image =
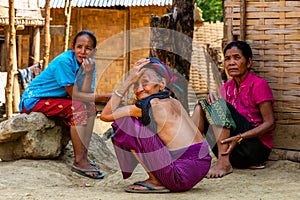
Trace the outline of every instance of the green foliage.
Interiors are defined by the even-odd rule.
[[[197,5],[203,12],[203,16],[201,17],[205,20],[203,21],[210,22],[223,21],[223,9],[222,0],[196,0]]]

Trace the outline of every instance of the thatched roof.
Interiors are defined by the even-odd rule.
[[[150,5],[161,6],[172,5],[172,0],[73,0],[72,2],[72,6],[75,7],[107,7],[122,6],[126,7],[137,6],[152,6]],[[65,2],[66,1],[58,0],[51,0],[50,5],[51,8],[64,8]],[[40,0],[40,7],[43,8],[45,4],[46,0]]]

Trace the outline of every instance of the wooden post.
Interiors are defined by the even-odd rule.
[[[1,60],[2,69],[4,69],[0,71],[3,71],[8,72],[9,59],[8,61],[7,56],[8,54],[9,56],[9,26],[7,25],[5,26],[4,27],[4,37],[5,37],[4,41],[3,52],[1,58],[2,59],[3,57],[3,60]]]
[[[174,26],[174,22],[173,18],[172,13],[168,13],[163,16],[159,17],[154,15],[151,16],[150,23],[151,28],[150,41],[150,55],[151,57],[155,57],[164,62],[168,64],[171,68],[175,68],[176,64],[175,63],[175,54],[173,53],[175,48],[174,43],[174,37],[173,32]]]
[[[32,42],[32,49],[31,49],[32,51],[30,57],[30,61],[32,62],[29,62],[29,66],[30,66],[40,61],[40,30],[38,26],[34,26],[36,27],[33,27]]]
[[[72,7],[72,0],[65,0],[64,14],[65,16],[65,22],[64,39],[64,43],[65,41],[64,47],[64,51],[68,50],[68,46],[70,31],[70,23]]]
[[[246,0],[241,0],[240,3],[240,40],[245,41],[246,37],[246,6],[247,8],[246,4]]]
[[[7,82],[5,90],[6,100],[6,113],[7,119],[11,118],[13,114],[13,94],[14,74],[14,66],[14,57],[15,55],[14,48],[16,36],[15,23],[15,15],[14,0],[9,0],[9,41],[8,46],[9,44],[9,49],[7,71]]]
[[[51,40],[50,35],[50,0],[46,0],[45,5],[45,20],[44,37],[44,54],[43,69],[47,67],[49,62],[50,48],[50,44]]]

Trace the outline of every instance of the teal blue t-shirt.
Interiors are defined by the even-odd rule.
[[[22,104],[27,110],[31,110],[41,98],[64,98],[68,97],[68,94],[64,87],[67,86],[73,85],[77,83],[79,89],[81,88],[85,75],[83,70],[78,74],[79,69],[81,69],[77,62],[75,54],[72,50],[68,50],[59,55],[49,63],[48,67],[39,75],[35,78],[32,81],[26,88],[22,96],[19,106],[20,111],[22,112]],[[95,70],[94,72],[92,90],[92,92],[94,88],[95,76]],[[77,78],[77,74],[79,75]]]

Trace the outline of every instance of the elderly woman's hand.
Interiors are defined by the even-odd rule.
[[[218,96],[216,92],[210,92],[206,98],[207,103],[211,105],[211,104],[215,103],[213,102],[218,100]]]
[[[144,66],[149,63],[150,63],[150,60],[148,59],[141,59],[135,63],[133,67],[130,71],[128,77],[127,76],[126,81],[132,83],[130,84],[137,82],[138,80],[144,72],[146,70],[144,69],[140,69]]]
[[[146,58],[144,58],[139,60],[134,64],[133,69],[138,69],[139,70],[144,66],[149,63],[150,63],[150,60]]]

